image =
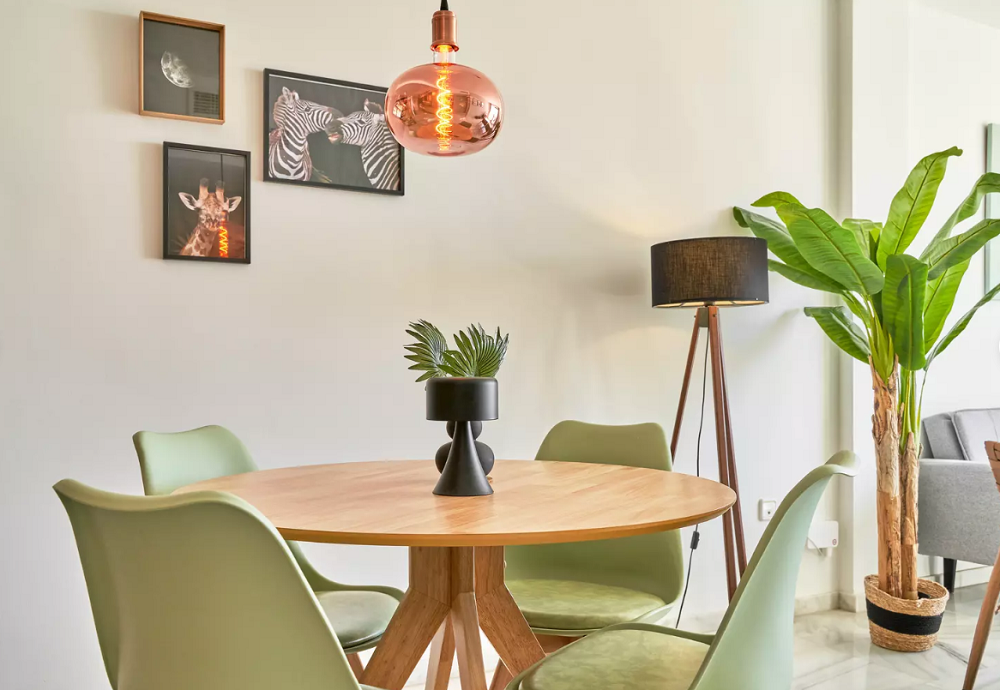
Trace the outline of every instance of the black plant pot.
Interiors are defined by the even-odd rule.
[[[459,496],[474,496],[489,495],[494,492],[487,479],[482,460],[477,449],[473,427],[476,422],[498,419],[498,386],[495,378],[441,378],[428,379],[426,389],[427,420],[454,422],[454,434],[439,480],[434,490],[436,495]]]

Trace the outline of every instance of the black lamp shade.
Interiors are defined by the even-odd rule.
[[[661,243],[651,246],[652,307],[740,306],[768,303],[768,287],[767,242],[761,238],[740,236],[685,239]]]

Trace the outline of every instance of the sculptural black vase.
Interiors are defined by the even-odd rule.
[[[495,463],[495,456],[491,448],[484,443],[478,440],[482,432],[483,426],[481,422],[476,421],[471,424],[472,432],[477,452],[483,467],[483,470],[488,476]],[[451,449],[452,443],[448,442],[440,446],[435,456],[435,463],[439,472],[443,471],[446,462]],[[456,422],[448,422],[446,426],[446,430],[450,438],[454,438],[455,432]]]
[[[486,476],[473,431],[473,423],[498,419],[498,386],[495,378],[451,378],[440,377],[427,380],[426,391],[427,420],[454,422],[453,439],[439,480],[433,493],[438,495],[455,496],[472,496],[491,495],[493,491]]]

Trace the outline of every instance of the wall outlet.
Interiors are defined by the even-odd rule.
[[[775,500],[767,499],[760,499],[758,503],[758,519],[761,521],[770,521],[773,517],[777,508],[777,503]]]

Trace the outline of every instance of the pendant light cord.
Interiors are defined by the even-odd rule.
[[[442,11],[449,11],[448,0],[441,0],[441,4],[440,9]]]
[[[703,380],[700,419],[696,449],[696,476],[700,477],[700,462],[703,428],[704,430],[707,381],[707,372],[709,348],[706,343],[703,370]],[[679,627],[690,583],[694,553],[698,546],[700,538],[700,524],[696,526],[691,538],[687,572],[681,601],[675,627]]]

